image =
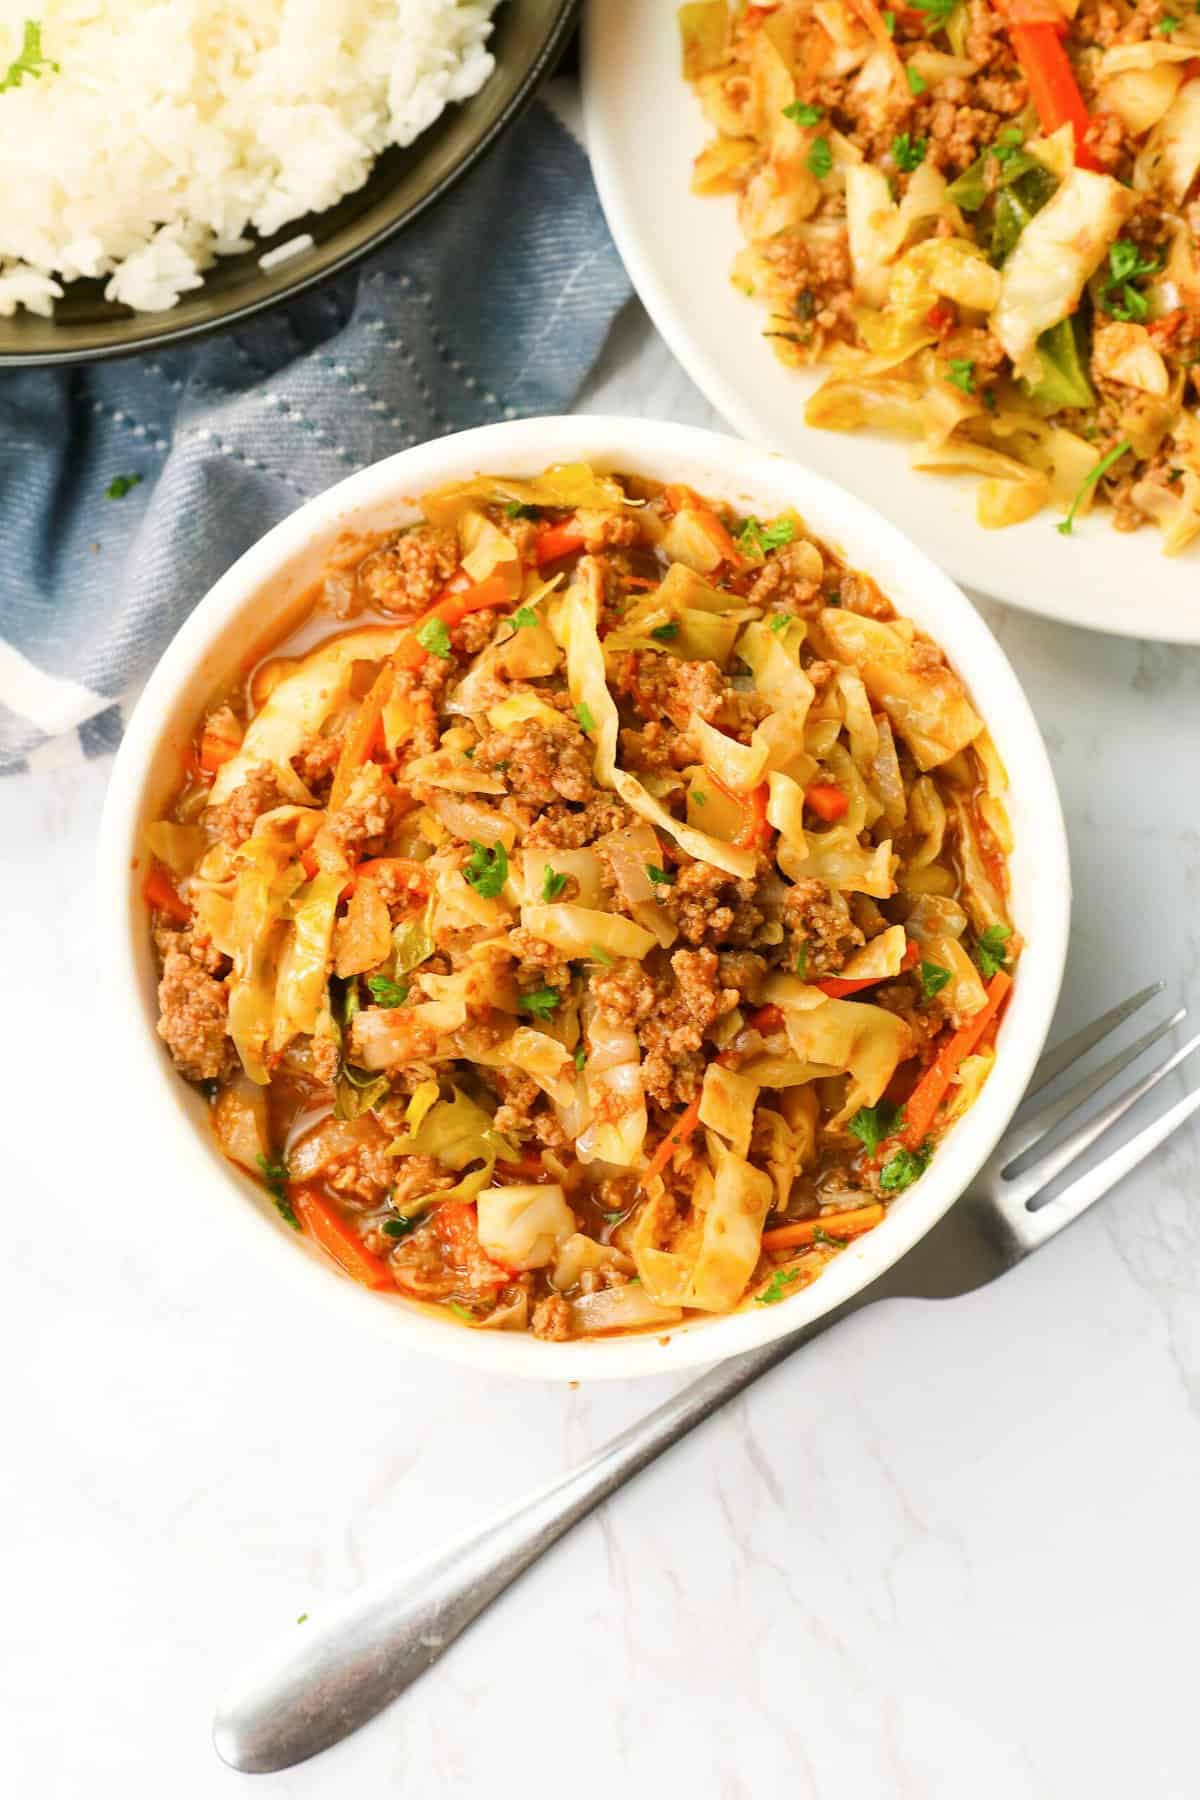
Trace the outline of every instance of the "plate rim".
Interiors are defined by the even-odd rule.
[[[559,9],[535,58],[502,109],[460,160],[396,217],[375,229],[364,241],[345,250],[327,265],[290,281],[283,277],[279,289],[230,307],[216,318],[193,321],[121,344],[98,344],[60,351],[0,351],[0,373],[16,369],[69,367],[119,359],[172,348],[242,324],[318,287],[376,251],[446,195],[468,173],[535,99],[542,82],[550,73],[578,19],[583,0],[560,0]],[[308,220],[320,214],[306,214],[292,222],[296,234],[302,233]],[[128,325],[127,317],[114,320],[114,325]],[[147,312],[146,319],[162,316]]]
[[[652,248],[635,226],[633,209],[620,176],[614,122],[607,105],[605,85],[599,74],[603,61],[602,35],[613,14],[595,3],[585,9],[581,33],[583,105],[586,143],[605,219],[638,296],[667,347],[722,420],[747,441],[804,464],[837,484],[850,486],[814,462],[802,440],[787,439],[757,415],[730,374],[728,378],[702,339],[691,331],[687,319],[671,297],[655,263]],[[1127,641],[1200,646],[1200,559],[1195,568],[1197,591],[1195,622],[1190,632],[1152,616],[1126,625],[1111,615],[1085,618],[1052,595],[1034,600],[987,584],[985,531],[977,527],[983,540],[976,566],[969,566],[964,547],[952,538],[932,544],[923,532],[915,541],[971,595],[1063,625]],[[856,487],[850,489],[868,505],[877,504],[870,494]],[[898,460],[904,475],[913,473]]]

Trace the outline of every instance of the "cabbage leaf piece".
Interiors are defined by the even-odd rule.
[[[715,1133],[708,1133],[707,1142],[712,1174],[708,1181],[697,1182],[690,1226],[670,1250],[663,1250],[635,1232],[634,1255],[643,1286],[651,1300],[662,1305],[681,1305],[705,1311],[728,1312],[740,1301],[760,1256],[762,1228],[776,1192],[772,1177],[727,1146]]]
[[[320,872],[295,894],[289,905],[291,925],[278,961],[271,1040],[272,1052],[282,1051],[295,1035],[313,1033],[320,1012],[328,1006],[327,975],[335,919],[342,885],[340,873]]]
[[[477,1198],[479,1243],[487,1254],[504,1267],[518,1272],[546,1267],[555,1261],[561,1249],[576,1231],[576,1221],[560,1185],[544,1183],[483,1188]]]
[[[1074,311],[1085,285],[1136,204],[1136,195],[1110,176],[1075,166],[1043,208],[1030,219],[1002,269],[999,296],[992,313],[992,330],[1022,378],[1038,379],[1037,339]]]
[[[246,729],[240,750],[218,769],[210,795],[210,805],[224,804],[243,782],[251,769],[265,762],[281,773],[291,774],[291,759],[347,696],[355,662],[379,662],[394,651],[405,634],[405,628],[373,626],[342,633],[323,642],[302,659],[298,667],[280,681]]]
[[[494,1128],[492,1116],[455,1086],[450,1099],[441,1098],[437,1082],[421,1083],[412,1097],[406,1118],[407,1129],[395,1138],[389,1147],[389,1154],[413,1154],[433,1157],[446,1168],[458,1172],[480,1158],[493,1164],[500,1155],[515,1161],[519,1153],[513,1144]]]
[[[897,733],[904,739],[922,772],[937,767],[971,743],[983,729],[983,722],[970,703],[963,683],[946,663],[928,664],[927,655],[890,622],[870,619],[843,609],[825,608],[820,615],[821,636],[836,660],[856,667],[873,702],[885,711]]]

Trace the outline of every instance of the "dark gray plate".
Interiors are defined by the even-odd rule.
[[[507,0],[498,10],[491,44],[498,64],[480,93],[450,110],[409,148],[388,150],[377,162],[366,185],[327,211],[298,220],[244,254],[222,258],[208,271],[203,287],[186,295],[167,313],[137,313],[103,299],[103,280],[72,283],[51,320],[24,313],[0,321],[0,366],[77,363],[161,346],[244,319],[324,279],[380,245],[448,189],[521,111],[562,50],[580,0]],[[314,237],[314,247],[265,274],[257,260],[265,251],[304,232]]]

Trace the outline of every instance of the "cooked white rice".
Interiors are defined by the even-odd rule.
[[[306,214],[321,211],[361,185],[384,147],[411,143],[450,104],[476,93],[494,67],[486,45],[497,0],[0,0],[0,85],[23,49],[27,19],[40,23],[42,55],[54,64],[0,91],[0,316],[20,307],[49,314],[68,280],[109,275],[105,295],[138,310],[161,311],[202,282],[202,271],[216,255],[249,247],[246,232],[268,235]]]

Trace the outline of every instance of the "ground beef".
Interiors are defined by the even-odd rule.
[[[752,604],[773,605],[802,616],[814,613],[823,603],[822,588],[824,561],[818,548],[806,540],[799,540],[769,555],[747,597]]]
[[[321,835],[344,851],[361,849],[373,839],[382,838],[389,828],[395,796],[395,787],[378,764],[368,763],[353,776],[345,802],[328,815]]]
[[[819,979],[834,975],[842,968],[851,950],[865,943],[864,934],[854,922],[845,897],[818,880],[806,879],[797,882],[788,892],[784,902],[784,922],[794,937],[790,947],[793,965],[803,946],[805,972],[810,979]]]
[[[623,768],[642,773],[656,773],[682,770],[699,760],[696,743],[687,733],[659,720],[649,720],[643,729],[625,728],[620,731],[620,763]]]
[[[475,766],[485,772],[501,771],[512,794],[524,804],[540,809],[561,799],[585,805],[598,794],[592,773],[593,751],[580,731],[570,727],[550,729],[536,721],[528,721],[511,732],[490,732],[476,749]]]
[[[231,848],[236,849],[250,837],[255,823],[261,814],[279,805],[283,799],[278,788],[274,771],[267,762],[251,767],[242,783],[233,793],[222,809],[221,832],[222,841]]]
[[[421,1155],[407,1155],[388,1159],[394,1174],[394,1183],[391,1190],[391,1205],[397,1212],[404,1213],[416,1202],[431,1194],[439,1192],[456,1184],[457,1176],[444,1170],[435,1158]]]
[[[458,566],[459,554],[456,533],[448,528],[421,526],[368,554],[358,566],[356,580],[357,591],[367,605],[400,616],[411,616],[427,609]]]
[[[839,598],[844,609],[873,619],[886,621],[895,617],[894,608],[869,576],[848,572],[841,577],[839,585]]]
[[[298,776],[313,793],[319,795],[330,783],[340,757],[342,745],[341,739],[336,737],[325,737],[315,732],[306,740],[301,749],[291,760],[292,767]]]
[[[309,1066],[314,1080],[326,1087],[331,1087],[336,1081],[340,1066],[340,1054],[337,1042],[332,1037],[314,1036],[310,1040],[310,1055]]]
[[[592,979],[592,993],[601,1012],[610,1023],[636,1031],[643,1052],[642,1075],[646,1097],[667,1111],[693,1099],[703,1075],[704,1057],[700,1054],[706,1030],[738,1001],[738,989],[722,987],[719,958],[713,950],[696,951],[676,950],[670,958],[669,974],[653,977],[642,964],[626,959]]]
[[[550,1294],[536,1304],[532,1317],[532,1329],[535,1336],[551,1341],[567,1341],[572,1335],[572,1316],[569,1304],[561,1295]]]
[[[193,1081],[220,1080],[231,1072],[236,1057],[228,1033],[228,991],[215,971],[226,963],[207,943],[197,942],[191,930],[173,932],[160,928],[155,937],[163,963],[158,989],[159,1019],[157,1029],[182,1075]]]
[[[581,510],[576,515],[577,521],[584,534],[585,550],[592,553],[608,549],[629,548],[639,541],[640,527],[637,519],[627,514]]]
[[[697,861],[680,867],[673,884],[660,895],[660,901],[688,943],[727,947],[748,947],[768,917],[758,899],[756,880],[735,878],[709,864]]]
[[[767,972],[767,959],[761,955],[746,951],[731,951],[719,955],[719,981],[722,988],[735,991],[742,1002],[757,991]]]
[[[632,816],[618,799],[603,793],[579,809],[559,802],[544,809],[525,835],[524,843],[527,848],[581,848],[607,834],[633,822]]]
[[[712,661],[683,661],[660,653],[632,652],[618,658],[614,684],[620,693],[628,694],[636,712],[645,719],[667,718],[680,730],[686,729],[693,711],[708,722],[716,720],[726,696],[727,684],[719,668]]]

